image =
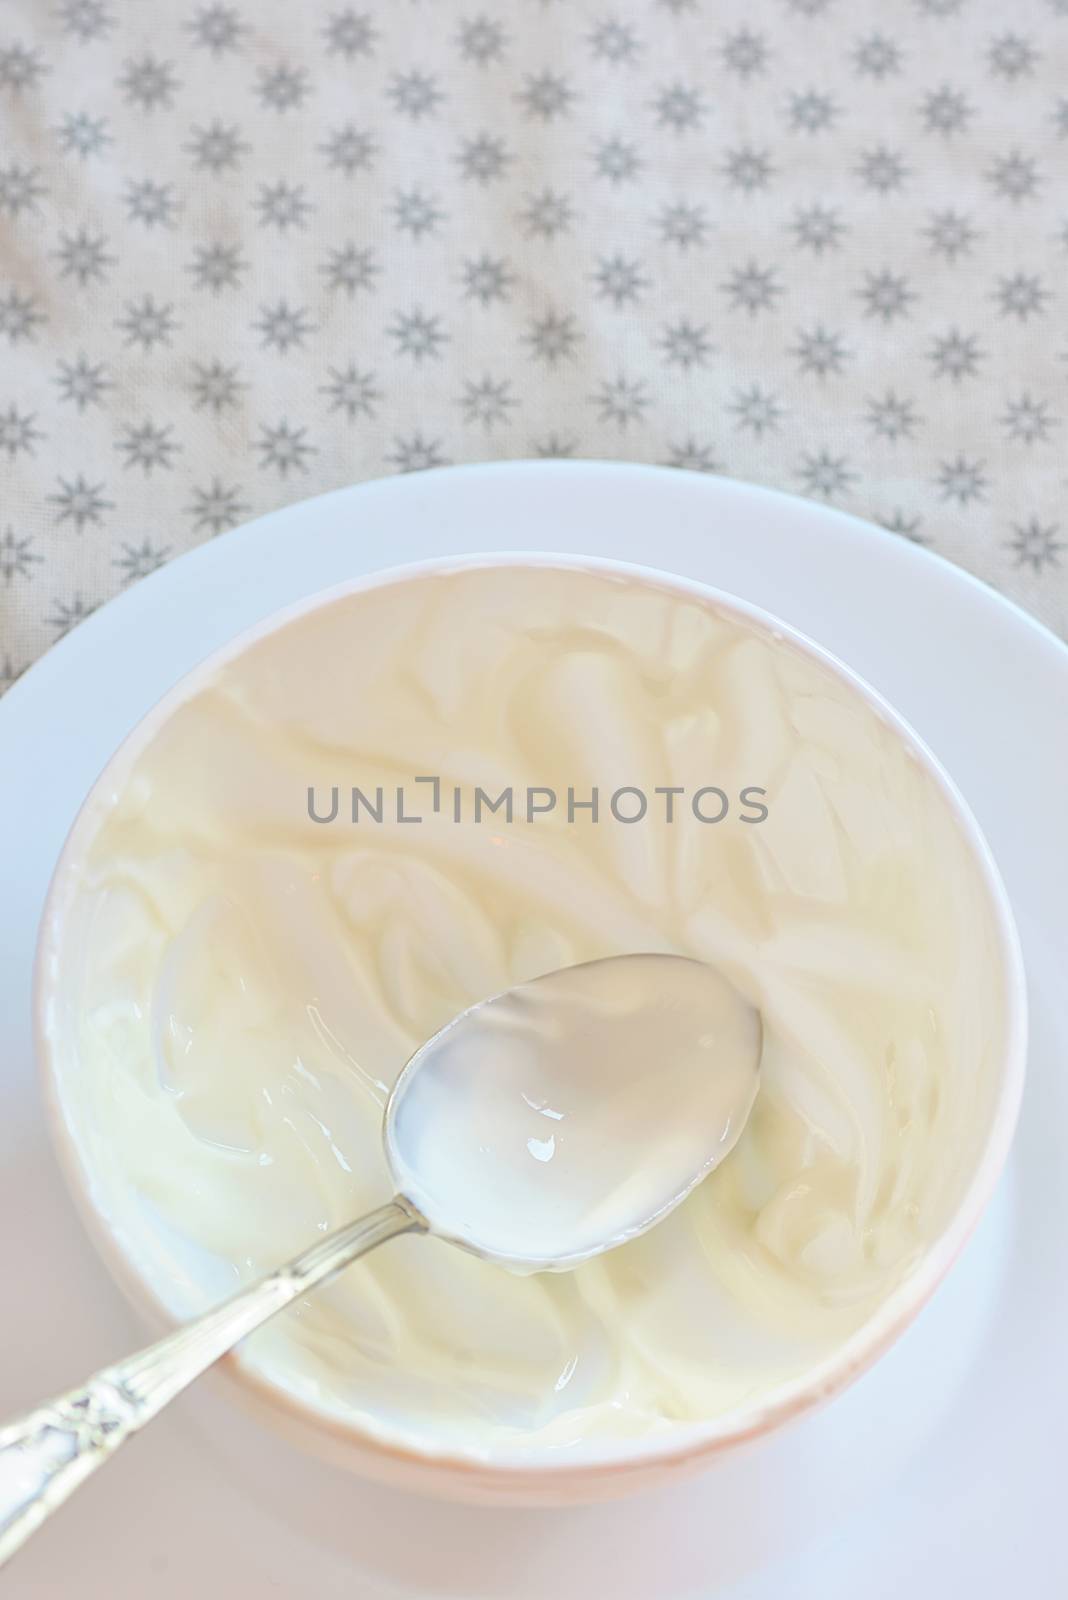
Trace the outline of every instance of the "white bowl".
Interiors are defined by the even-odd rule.
[[[81,861],[96,822],[94,800],[121,788],[132,765],[178,706],[228,661],[259,639],[339,598],[411,577],[472,566],[554,566],[603,571],[675,591],[739,618],[816,659],[849,685],[896,735],[934,782],[975,867],[986,898],[995,937],[996,969],[984,976],[1003,991],[1003,1035],[998,1042],[998,1075],[958,1204],[918,1263],[864,1324],[826,1359],[767,1396],[708,1420],[686,1423],[647,1437],[589,1442],[543,1461],[495,1456],[491,1463],[459,1454],[394,1447],[356,1427],[329,1420],[263,1381],[233,1356],[223,1365],[260,1412],[308,1448],[383,1481],[453,1497],[524,1504],[577,1502],[614,1496],[700,1467],[719,1454],[765,1435],[828,1399],[873,1363],[904,1330],[949,1270],[990,1196],[1011,1142],[1022,1092],[1026,1047],[1026,990],[1019,942],[1003,885],[984,838],[965,801],[926,746],[882,697],[827,651],[772,616],[711,587],[644,567],[597,559],[532,553],[439,560],[384,571],[311,597],[261,622],[202,663],[163,698],[121,745],[90,792],[61,852],[42,917],[35,975],[35,1021],[37,1048],[52,1113],[53,1132],[66,1174],[97,1247],[122,1288],[159,1325],[168,1314],[146,1285],[123,1246],[119,1222],[102,1207],[78,1144],[63,1091],[78,1062],[65,1043],[64,1018],[70,1015],[79,970],[77,947],[70,944],[68,915]]]

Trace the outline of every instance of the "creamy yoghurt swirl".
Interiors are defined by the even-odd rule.
[[[256,639],[189,683],[147,741],[136,736],[94,795],[80,825],[86,845],[65,889],[64,955],[79,971],[48,1019],[62,1107],[93,1196],[137,1271],[171,1312],[187,1316],[389,1196],[380,1129],[387,1091],[413,1051],[458,1011],[556,967],[629,952],[675,952],[715,964],[763,1016],[761,1093],[735,1152],[650,1234],[564,1274],[519,1277],[434,1239],[398,1239],[247,1341],[244,1362],[293,1397],[390,1442],[491,1457],[495,1450],[541,1453],[612,1435],[638,1435],[717,1415],[785,1383],[835,1351],[908,1273],[959,1200],[979,1136],[970,1100],[992,1096],[1003,1001],[991,974],[995,936],[984,887],[942,791],[900,736],[841,674],[753,621],[672,587],[596,569],[546,566],[463,567],[342,595]],[[430,773],[446,788],[679,789],[765,790],[766,818],[703,823],[685,806],[628,825],[603,812],[454,820],[446,805],[417,823],[310,819],[307,789],[389,793]]]

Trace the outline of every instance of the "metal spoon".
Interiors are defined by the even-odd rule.
[[[559,970],[484,1001],[452,1020],[414,1054],[397,1080],[385,1109],[383,1140],[396,1198],[331,1235],[196,1320],[0,1430],[0,1565],[104,1461],[207,1368],[275,1314],[382,1243],[407,1231],[431,1233],[515,1271],[563,1270],[645,1232],[670,1212],[737,1143],[757,1093],[762,1034],[759,1014],[713,967],[677,956],[645,954],[617,957]]]

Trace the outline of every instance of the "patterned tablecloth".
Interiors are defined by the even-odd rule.
[[[0,685],[95,606],[172,556],[268,508],[355,480],[447,462],[532,455],[619,457],[721,472],[824,498],[942,551],[1068,631],[1066,268],[1068,264],[1068,0],[476,0],[238,0],[0,0]]]

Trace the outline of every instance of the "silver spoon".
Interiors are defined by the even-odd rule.
[[[0,1430],[0,1566],[80,1483],[198,1376],[276,1313],[379,1245],[405,1232],[431,1233],[515,1271],[564,1270],[643,1233],[668,1214],[737,1143],[757,1093],[762,1034],[759,1014],[713,967],[681,957],[653,954],[616,957],[558,970],[476,1005],[445,1026],[412,1056],[386,1103],[383,1138],[396,1198],[332,1234],[215,1309]]]

